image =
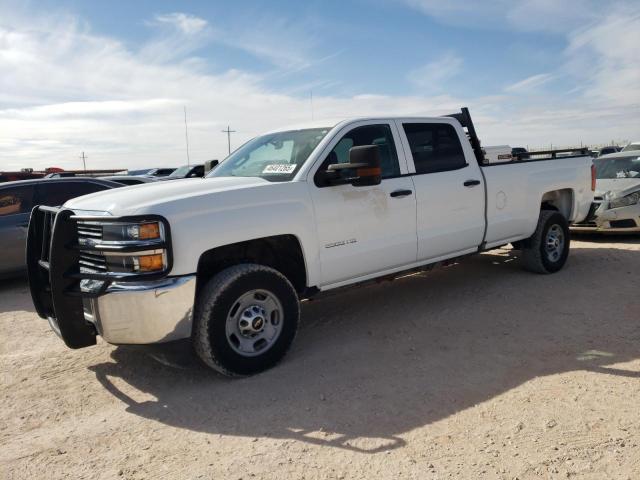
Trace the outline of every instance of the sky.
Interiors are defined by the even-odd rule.
[[[87,154],[87,168],[137,168],[179,165],[226,157],[228,136],[221,131],[231,126],[231,149],[267,130],[320,119],[359,116],[436,116],[469,107],[483,144],[537,147],[591,145],[640,139],[640,0],[367,0],[174,1],[152,0],[95,2],[67,0],[18,1],[0,0],[0,170],[49,167],[82,168],[81,153]],[[185,130],[185,110],[188,128],[188,151]]]

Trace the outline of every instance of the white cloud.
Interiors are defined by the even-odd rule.
[[[200,161],[226,155],[226,136],[219,132],[228,125],[238,132],[231,138],[235,146],[263,131],[312,118],[308,95],[285,95],[264,87],[264,76],[237,70],[220,71],[204,70],[199,63],[183,57],[158,59],[149,53],[157,37],[141,49],[133,50],[115,39],[93,33],[86,23],[75,17],[30,15],[22,19],[7,14],[0,8],[0,170],[28,167],[80,167],[79,152],[86,151],[90,167],[137,167],[180,164],[186,162],[182,105],[187,106],[191,160]],[[362,95],[348,96],[314,95],[314,112],[316,119],[366,115],[434,115],[455,112],[460,106],[469,105],[485,144],[563,144],[606,141],[623,136],[637,136],[638,105],[620,100],[611,103],[606,96],[580,98],[574,101],[553,99],[532,104],[514,95],[466,98],[437,95],[430,94],[412,95]],[[612,88],[623,80],[605,77],[606,69],[612,66],[619,70],[626,85],[636,78],[633,69],[624,70],[621,55],[606,52],[616,37],[615,20],[606,20],[603,29],[576,33],[567,53],[570,58],[600,58],[594,66],[602,75],[589,80],[590,95],[602,87]],[[461,67],[460,60],[451,53],[419,69],[414,80],[431,86],[452,78]],[[284,66],[303,65],[315,54],[313,37],[303,42],[303,32],[293,29],[293,37],[302,39],[277,61]],[[218,34],[213,26],[193,24],[184,28],[179,21],[160,25],[174,34],[205,41]],[[284,34],[256,53],[275,60],[279,44],[287,43]],[[623,34],[625,50],[633,66],[635,36]],[[244,37],[243,46],[249,52],[254,42]]]
[[[546,31],[565,32],[598,18],[601,13],[609,8],[609,3],[598,0],[496,0],[473,1],[462,0],[398,0],[444,23],[482,29],[488,28],[495,29],[516,29],[530,31]]]
[[[208,23],[207,21],[198,17],[191,15],[177,12],[168,14],[156,15],[154,18],[154,22],[149,22],[152,24],[168,24],[179,30],[186,35],[193,35],[203,31],[207,27]]]
[[[547,83],[554,78],[554,75],[549,73],[543,73],[541,74],[533,75],[506,87],[505,90],[509,92],[529,92],[536,89],[541,86]]]
[[[440,57],[408,73],[408,80],[413,84],[429,92],[442,90],[445,87],[444,82],[461,73],[463,61],[460,57],[451,52],[448,52]]]
[[[140,51],[140,56],[148,61],[159,63],[180,59],[202,47],[213,38],[213,33],[207,21],[198,17],[181,13],[172,13],[170,14],[156,15],[152,21],[146,22],[147,26],[153,27],[158,30],[157,35],[150,41],[146,43]]]
[[[634,8],[614,8],[596,25],[573,32],[568,36],[569,44],[566,50],[566,55],[570,61],[569,68],[579,76],[585,76],[585,96],[628,105],[640,103],[640,27],[640,3]]]
[[[582,113],[583,120],[590,119],[593,112],[605,116],[608,122],[615,121],[612,109],[636,126],[640,117],[640,61],[640,3],[636,0],[615,0],[611,1],[589,0],[489,0],[481,2],[469,2],[465,0],[399,0],[443,23],[461,25],[471,28],[485,28],[537,32],[565,39],[567,47],[564,51],[554,53],[564,64],[555,71],[536,74],[506,87],[505,91],[518,101],[520,107],[531,111],[531,105],[560,112],[564,109]],[[632,128],[616,123],[607,123],[608,139],[638,133],[628,133]],[[556,80],[554,86],[567,85],[565,95],[554,95],[552,90],[544,87]],[[573,131],[573,125],[587,125],[584,121],[575,120],[565,132]],[[542,92],[548,94],[545,99],[531,96]],[[540,118],[537,113],[531,118]],[[620,133],[613,135],[617,128]]]

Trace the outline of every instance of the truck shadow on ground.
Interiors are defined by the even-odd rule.
[[[279,367],[254,377],[231,380],[214,374],[196,362],[183,369],[166,367],[140,351],[122,347],[112,350],[113,361],[90,367],[104,387],[125,404],[128,412],[172,426],[214,434],[291,439],[372,454],[405,445],[402,434],[479,404],[536,377],[576,370],[640,378],[640,373],[612,367],[616,364],[638,358],[640,303],[637,293],[640,253],[636,251],[591,247],[573,249],[567,268],[553,276],[537,275],[522,271],[515,251],[499,250],[461,260],[461,264],[389,282],[335,293],[304,305],[302,327],[292,351]],[[136,391],[151,395],[157,400],[135,401]],[[622,282],[605,283],[611,275],[623,276]],[[127,388],[116,388],[115,378],[126,381]]]

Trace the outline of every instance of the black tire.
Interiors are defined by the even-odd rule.
[[[567,260],[570,249],[570,238],[568,222],[564,216],[557,211],[547,210],[541,210],[536,230],[532,236],[526,240],[522,242],[521,253],[521,258],[525,269],[532,272],[544,274],[554,273],[562,269]],[[555,233],[562,232],[563,238],[560,248],[551,251],[547,249],[547,241],[551,232]]]
[[[287,278],[272,268],[256,264],[240,264],[228,268],[218,273],[207,282],[200,292],[196,301],[193,335],[194,347],[199,357],[210,367],[227,376],[243,376],[255,374],[271,368],[284,357],[291,345],[296,334],[300,313],[299,303],[296,291]],[[282,309],[281,318],[278,322],[279,333],[265,351],[247,356],[238,353],[238,346],[234,346],[233,339],[237,340],[239,336],[228,338],[227,327],[227,318],[233,308],[238,309],[239,299],[255,290],[267,291],[280,302]]]

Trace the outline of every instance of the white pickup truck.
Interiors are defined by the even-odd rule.
[[[556,160],[557,151],[526,154],[506,163],[487,164],[467,108],[460,113],[436,118],[364,118],[277,130],[252,139],[228,157],[205,178],[145,184],[85,196],[70,201],[60,208],[35,206],[30,222],[27,251],[30,287],[35,307],[71,349],[94,345],[98,334],[111,344],[151,344],[191,338],[199,356],[209,366],[227,375],[249,375],[271,367],[285,355],[295,336],[300,315],[299,300],[324,291],[511,244],[520,250],[523,267],[536,273],[552,273],[562,269],[569,252],[569,224],[585,219],[592,204],[594,181],[591,158],[583,150]]]

